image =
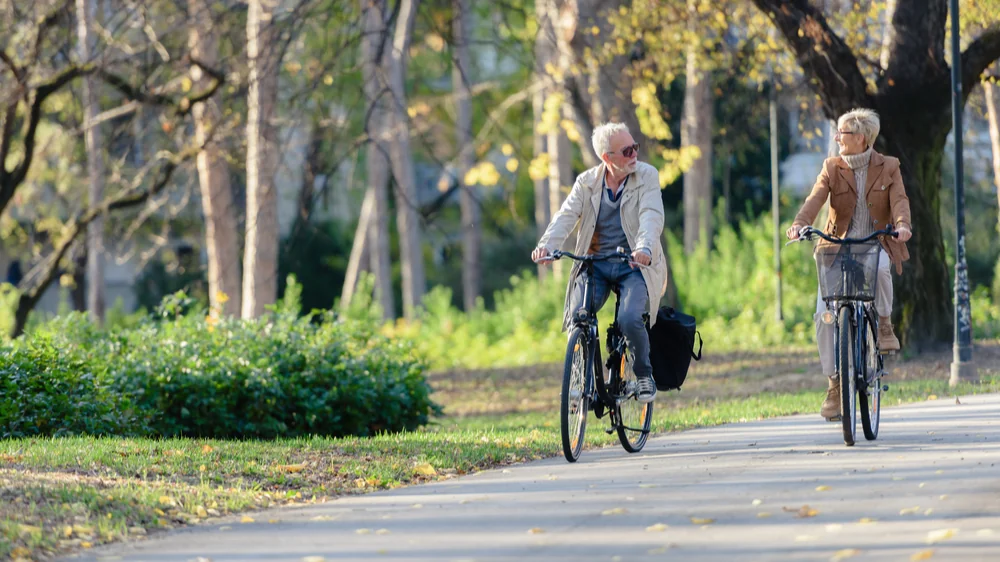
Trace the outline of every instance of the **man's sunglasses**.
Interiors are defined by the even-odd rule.
[[[620,151],[623,156],[627,158],[631,158],[635,154],[637,153],[639,147],[639,143],[635,143],[635,144],[625,147]]]

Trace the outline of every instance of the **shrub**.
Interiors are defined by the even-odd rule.
[[[440,409],[430,400],[430,388],[423,376],[424,366],[407,342],[394,342],[378,334],[372,324],[351,319],[338,319],[332,314],[298,317],[298,286],[290,282],[287,300],[259,321],[215,320],[182,294],[166,299],[155,315],[141,319],[133,329],[96,330],[83,315],[71,315],[51,321],[3,349],[4,363],[0,370],[0,389],[20,387],[19,393],[4,392],[0,397],[4,433],[13,433],[9,428],[33,427],[27,434],[53,435],[62,426],[75,433],[111,433],[133,435],[269,438],[308,435],[362,435],[417,429]],[[44,412],[52,421],[41,425],[18,414],[21,401],[55,404]],[[10,366],[33,363],[46,367],[16,368]],[[32,420],[42,417],[42,412],[31,411]]]
[[[63,350],[62,342],[46,335],[35,338],[28,344],[0,344],[0,438],[46,435],[59,436],[79,434],[100,435],[131,433],[145,434],[146,430],[138,421],[128,400],[115,389],[104,373],[94,370],[86,354],[80,353],[78,349]]]

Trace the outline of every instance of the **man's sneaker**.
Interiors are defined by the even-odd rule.
[[[652,402],[655,398],[657,391],[655,384],[651,376],[647,376],[645,377],[638,377],[637,384],[637,391],[636,396],[638,401],[642,403],[647,403]]]

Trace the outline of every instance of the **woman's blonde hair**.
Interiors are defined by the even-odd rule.
[[[859,108],[851,110],[839,117],[838,122],[838,129],[845,127],[852,132],[862,134],[865,139],[867,147],[872,147],[880,132],[880,120],[878,114],[870,109]]]

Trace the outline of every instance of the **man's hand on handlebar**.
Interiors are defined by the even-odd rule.
[[[632,262],[641,266],[649,266],[651,263],[651,256],[645,252],[640,250],[635,250],[631,255]],[[636,265],[630,264],[631,268],[635,270]]]
[[[531,256],[532,260],[537,264],[543,265],[547,265],[554,261],[554,258],[546,247],[538,247],[533,250]]]

